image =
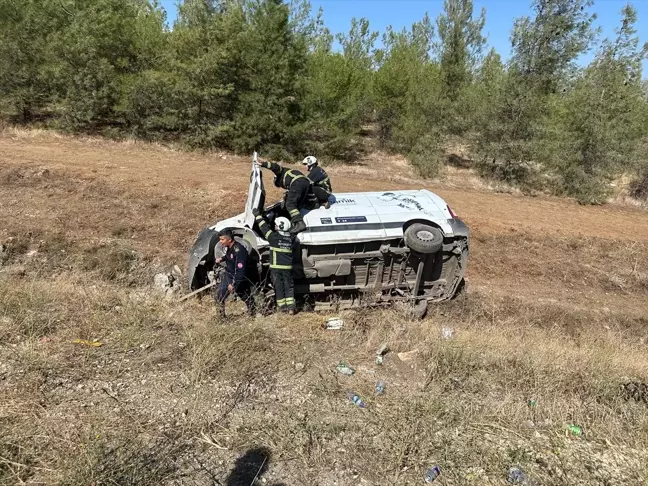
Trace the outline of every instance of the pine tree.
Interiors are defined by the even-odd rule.
[[[574,63],[578,56],[587,51],[596,34],[592,27],[592,23],[596,18],[596,14],[591,14],[587,11],[593,4],[593,0],[534,0],[531,7],[535,14],[533,19],[526,16],[515,20],[511,38],[513,53],[510,66],[529,89],[534,89],[543,95],[556,92],[570,70],[574,70]]]
[[[480,58],[482,49],[486,40],[482,34],[486,13],[484,8],[477,19],[473,19],[473,0],[444,0],[444,13],[439,16],[436,21],[439,38],[440,63],[443,74],[444,90],[451,102],[457,101],[463,89],[469,85]]]
[[[426,80],[426,72],[433,69],[430,63],[430,50],[432,45],[433,27],[427,15],[422,21],[413,25],[409,31],[404,29],[400,32],[394,32],[390,28],[383,36],[384,49],[380,53],[380,66],[375,75],[374,92],[379,130],[380,145],[396,150],[411,150],[413,141],[420,136],[420,128],[414,128],[415,124],[427,125],[429,120],[422,116],[423,106],[428,106],[438,95],[427,96],[423,93],[430,88],[440,88],[440,84],[432,81],[438,78],[438,70]],[[415,100],[419,100],[424,104],[420,106]],[[411,118],[409,122],[404,121],[407,117]],[[408,130],[403,130],[403,126],[408,126]],[[415,111],[407,110],[411,106]],[[411,135],[405,135],[408,131]]]
[[[507,70],[500,57],[493,47],[486,56],[476,73],[470,99],[473,112],[473,119],[475,127],[483,127],[488,124],[496,106],[496,101],[500,99],[506,82],[507,74]]]
[[[234,2],[207,0],[186,0],[179,7],[178,18],[170,37],[170,50],[167,64],[163,71],[167,76],[161,79],[156,76],[154,85],[160,98],[158,106],[163,111],[157,114],[162,126],[169,130],[180,131],[190,146],[201,147],[228,146],[231,138],[231,124],[235,113],[237,100],[236,94],[243,82],[242,47],[242,38],[247,28],[246,18],[242,6]]]
[[[553,109],[545,124],[547,132],[543,140],[544,156],[551,168],[558,173],[558,191],[577,197],[581,202],[602,202],[609,191],[608,182],[619,173],[637,170],[647,155],[638,151],[639,143],[648,133],[646,114],[646,102],[642,95],[641,76],[641,63],[648,52],[648,45],[640,48],[635,26],[637,17],[635,9],[628,5],[623,9],[621,26],[616,31],[616,39],[603,41],[595,59],[563,97],[557,97],[552,104]]]
[[[311,53],[308,57],[308,69],[304,101],[304,115],[306,136],[305,149],[310,153],[329,156],[339,159],[353,159],[357,154],[358,148],[353,139],[367,116],[368,104],[362,101],[368,96],[367,88],[371,72],[341,53],[332,52],[333,37],[328,29],[324,26],[320,7],[309,40]]]
[[[433,40],[433,26],[427,14],[421,21],[414,24],[411,29],[396,33],[390,30],[385,35],[383,41],[385,49],[381,56],[381,65],[376,73],[375,92],[380,141],[384,147],[406,154],[414,166],[425,176],[435,176],[440,171],[442,164],[440,148],[443,120],[438,116],[444,99],[442,74],[438,66],[431,62],[430,54]]]
[[[535,13],[535,18],[524,17],[516,20],[512,34],[513,54],[503,88],[498,93],[479,135],[477,147],[481,157],[480,169],[482,174],[526,186],[535,186],[538,182],[535,176],[535,166],[531,163],[536,157],[537,143],[540,138],[543,121],[549,105],[548,96],[567,83],[577,57],[588,49],[594,34],[591,25],[595,17],[585,10],[591,5],[591,0],[534,0],[532,6]]]
[[[248,152],[254,149],[263,149],[271,155],[285,157],[299,150],[302,139],[302,103],[306,72],[307,46],[305,37],[295,34],[291,28],[289,7],[280,0],[255,0],[250,2],[248,14],[248,26],[242,40],[241,55],[244,68],[243,78],[238,96],[235,118],[235,137],[232,147],[238,151]]]
[[[89,0],[78,2],[68,0],[65,9],[67,15],[65,27],[48,38],[50,48],[57,60],[55,78],[58,89],[58,98],[66,127],[74,129],[83,129],[118,123],[117,116],[118,106],[123,92],[131,77],[153,65],[161,45],[164,16],[158,6],[143,0]]]
[[[23,123],[30,122],[34,116],[53,101],[54,91],[52,75],[55,56],[52,52],[48,37],[62,28],[66,21],[66,11],[51,0],[24,0],[19,2],[11,0],[0,0],[0,96],[14,111]]]

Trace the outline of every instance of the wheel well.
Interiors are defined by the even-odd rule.
[[[428,220],[422,219],[414,219],[406,222],[403,226],[403,233],[412,225],[418,223],[425,224],[436,228],[440,230],[444,235],[445,237],[445,233],[442,229],[438,224]]]

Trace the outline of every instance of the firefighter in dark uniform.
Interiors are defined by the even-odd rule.
[[[311,181],[313,192],[319,204],[328,207],[330,203],[330,199],[332,195],[332,187],[330,179],[328,175],[324,169],[320,167],[317,158],[313,156],[308,156],[303,159],[302,164],[307,167],[308,173],[307,178]]]
[[[246,271],[249,257],[248,252],[242,244],[234,240],[233,234],[231,230],[225,229],[219,233],[219,242],[224,251],[224,255],[220,258],[215,259],[217,266],[224,262],[226,267],[219,286],[215,294],[215,300],[219,307],[219,312],[222,317],[225,317],[225,302],[228,295],[232,294],[241,298],[245,303],[247,307],[247,311],[249,315],[255,315],[255,307],[252,289],[249,281],[246,277]]]
[[[295,234],[299,233],[307,229],[300,211],[304,208],[308,199],[311,188],[310,180],[299,171],[285,168],[276,163],[267,161],[261,161],[258,166],[269,169],[275,174],[274,180],[275,186],[288,190],[286,198],[286,208],[290,216],[291,228],[290,233]]]
[[[276,231],[272,231],[270,227],[260,214],[259,210],[255,208],[253,212],[260,230],[264,237],[270,244],[270,269],[272,281],[275,292],[276,303],[278,311],[283,312],[287,312],[292,316],[295,312],[295,305],[294,284],[292,272],[293,264],[293,255],[295,243],[295,237],[289,233],[290,227],[290,222],[287,218],[281,217],[276,218],[275,223],[275,227]]]

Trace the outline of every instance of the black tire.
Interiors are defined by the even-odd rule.
[[[416,252],[424,254],[431,254],[436,253],[442,248],[444,236],[440,229],[427,225],[419,223],[415,223],[407,228],[404,234],[405,244],[411,249]]]

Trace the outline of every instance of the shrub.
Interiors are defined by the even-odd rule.
[[[417,170],[422,177],[429,178],[437,177],[441,172],[444,160],[439,137],[435,134],[428,134],[421,138],[414,146],[407,157],[409,161]]]

